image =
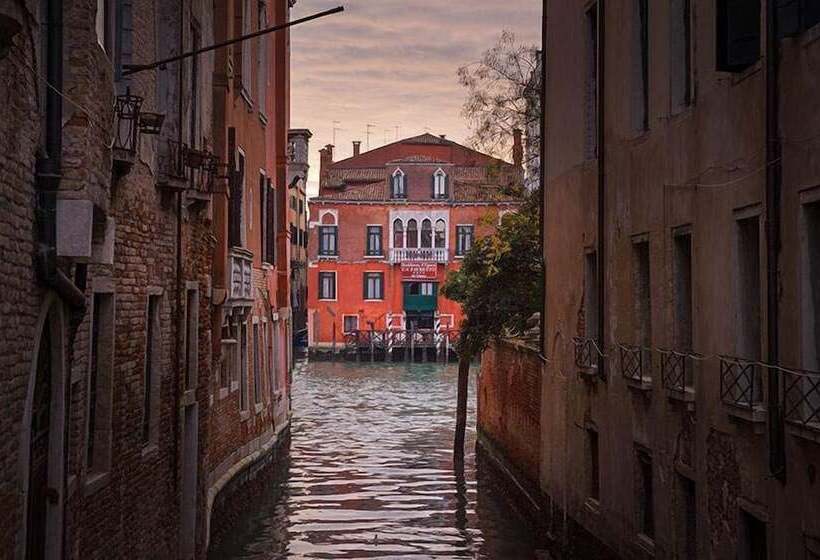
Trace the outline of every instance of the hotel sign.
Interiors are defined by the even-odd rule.
[[[438,265],[434,262],[402,262],[401,265],[402,280],[437,280]]]

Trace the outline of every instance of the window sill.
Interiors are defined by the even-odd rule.
[[[686,387],[684,390],[679,390],[667,388],[666,390],[668,399],[671,401],[684,404],[690,410],[694,410],[696,397],[695,389],[691,387]]]
[[[792,435],[810,442],[820,443],[820,422],[817,422],[806,424],[791,422],[787,422],[787,431]]]
[[[318,256],[319,260],[338,260],[339,256],[337,255],[320,255]]]
[[[238,382],[236,381],[232,381],[230,385],[230,391],[231,393],[237,390],[239,386]]]
[[[767,419],[767,410],[760,404],[756,404],[750,407],[745,405],[731,402],[723,402],[727,409],[727,414],[733,419],[753,424],[765,424]]]
[[[636,543],[637,547],[641,549],[645,553],[651,556],[655,557],[655,543],[654,539],[643,533],[639,533],[636,537]]]
[[[149,444],[144,444],[141,450],[141,455],[144,459],[154,455],[158,455],[158,445],[154,443],[147,443]]]
[[[646,377],[640,379],[636,379],[628,377],[624,377],[625,381],[628,387],[633,390],[645,393],[651,392],[652,388],[652,378]]]
[[[371,259],[375,260],[384,259],[385,257],[385,255],[381,254],[383,255],[364,255],[364,258],[367,259]]]
[[[249,91],[242,85],[240,89],[240,95],[245,102],[248,108],[248,112],[252,112],[253,108],[253,102],[250,95]]]
[[[258,113],[259,119],[263,127],[266,127],[269,121],[265,114],[261,112]]]
[[[230,388],[228,387],[220,387],[218,393],[218,397],[217,395],[218,400],[222,400],[227,397],[230,393]]]
[[[240,410],[240,420],[242,421],[246,421],[250,419],[251,415],[249,410]]]
[[[578,376],[585,381],[593,384],[598,382],[601,378],[598,368],[594,366],[578,366],[576,363],[576,367],[578,367]]]
[[[264,408],[264,404],[262,403],[256,403],[254,407],[254,410],[256,414],[259,414]]]
[[[820,38],[820,24],[813,25],[814,26],[803,31],[801,39],[801,46],[805,48]]]
[[[337,299],[329,299],[319,298],[318,301],[327,302],[337,302]]]
[[[95,473],[87,477],[83,489],[83,494],[85,497],[89,497],[108,485],[110,478],[110,471]]]
[[[761,58],[749,67],[739,72],[726,72],[731,74],[731,85],[735,86],[745,81],[749,78],[762,71],[763,67],[763,62]]]
[[[600,501],[594,498],[590,497],[584,501],[584,507],[588,512],[596,515],[600,514]]]

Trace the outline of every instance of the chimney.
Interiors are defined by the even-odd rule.
[[[523,165],[523,154],[522,131],[519,129],[513,129],[513,150],[512,152],[514,165],[519,168]]]
[[[353,141],[353,157],[356,157],[360,155],[361,141],[356,140],[358,141]]]
[[[324,148],[320,150],[320,192],[326,183],[326,178],[331,166],[333,163],[333,152],[334,146],[331,144],[327,144]]]
[[[446,140],[446,134],[440,134],[440,139],[445,140]]]

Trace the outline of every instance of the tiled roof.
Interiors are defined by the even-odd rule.
[[[504,192],[499,186],[487,183],[468,182],[454,181],[451,202],[521,202],[520,197]],[[388,201],[387,182],[381,181],[367,184],[354,186],[334,192],[328,192],[316,199],[318,200],[365,201]],[[412,200],[409,202],[426,202],[423,200]]]
[[[389,161],[388,165],[394,164],[407,163],[423,163],[446,164],[450,162],[442,160],[436,159],[428,156],[422,155],[414,155],[398,159]]]
[[[452,142],[444,138],[439,137],[429,133],[427,133],[414,137],[408,138],[401,141],[401,143],[408,144],[423,144],[444,145],[452,143]]]
[[[359,185],[335,192],[326,193],[318,199],[327,200],[369,201],[381,201],[386,199],[386,192],[385,194],[386,184],[383,180],[372,183]]]

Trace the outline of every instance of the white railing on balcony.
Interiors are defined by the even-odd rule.
[[[230,250],[229,261],[230,292],[229,296],[231,300],[253,300],[253,295],[252,269],[253,267],[253,254],[249,251],[239,248],[234,248]]]
[[[390,250],[390,259],[392,263],[398,263],[408,261],[414,261],[444,263],[448,262],[448,251],[444,248],[395,248]]]

